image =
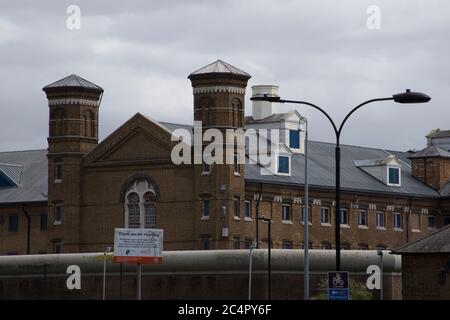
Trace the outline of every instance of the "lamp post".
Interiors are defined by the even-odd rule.
[[[332,118],[325,110],[314,104],[305,101],[285,100],[276,95],[270,95],[266,94],[253,96],[250,100],[255,101],[265,101],[277,103],[290,103],[307,105],[316,109],[326,116],[326,117],[330,122],[334,130],[336,140],[335,151],[335,233],[336,257],[336,271],[340,271],[340,212],[341,206],[340,202],[341,198],[340,171],[341,152],[340,145],[340,136],[344,125],[348,119],[352,114],[363,106],[373,102],[393,100],[398,103],[406,104],[413,103],[426,103],[431,99],[428,95],[418,92],[413,92],[407,89],[406,92],[393,95],[392,97],[372,99],[364,102],[355,107],[346,115],[344,119],[338,127]]]

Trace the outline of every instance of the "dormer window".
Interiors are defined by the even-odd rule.
[[[290,157],[288,156],[280,156],[282,155],[278,156],[278,173],[281,174],[290,174]]]
[[[387,168],[388,180],[388,185],[393,186],[400,186],[400,168],[398,167],[389,167]]]
[[[299,149],[300,147],[300,131],[296,130],[289,130],[289,146],[290,148]]]

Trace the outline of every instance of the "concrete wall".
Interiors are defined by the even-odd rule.
[[[148,265],[142,267],[142,299],[247,299],[249,276],[249,250],[212,250],[210,251],[180,251],[164,252],[163,265]],[[40,255],[0,257],[0,299],[102,299],[103,253],[80,254]],[[272,254],[272,268],[271,291],[273,299],[303,299],[303,250],[285,250],[273,249]],[[115,264],[111,260],[111,255],[107,257],[106,295],[108,299],[136,299],[136,265]],[[379,264],[380,260],[375,251],[357,251],[350,250],[342,252],[342,270],[350,271],[350,278],[365,283],[368,276],[365,271],[369,265]],[[383,258],[384,278],[384,299],[401,299],[401,258],[386,251]],[[310,250],[311,296],[317,295],[319,282],[327,278],[327,271],[334,270],[335,256],[332,250]],[[267,249],[253,250],[252,299],[265,299],[267,295]],[[69,276],[66,272],[68,265],[78,265],[81,269],[81,290],[67,290],[66,281]],[[374,299],[379,297],[379,290],[373,290]]]

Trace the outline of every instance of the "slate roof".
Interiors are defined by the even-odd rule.
[[[414,158],[435,157],[439,157],[450,158],[450,152],[449,152],[442,148],[436,145],[432,145],[410,155],[409,158]]]
[[[450,253],[450,224],[422,238],[412,242],[406,244],[392,251],[395,253],[401,254],[416,253]]]
[[[345,145],[341,145],[341,190],[383,194],[402,195],[412,195],[420,197],[426,197],[437,198],[441,195],[432,188],[412,176],[411,167],[405,162],[401,164],[401,177],[402,185],[399,187],[387,185],[355,166],[354,160],[383,159],[392,153],[382,149]],[[313,141],[309,141],[308,145],[309,159],[308,163],[309,167],[309,187],[314,188],[327,189],[334,190],[335,184],[335,145],[331,143]],[[261,167],[257,164],[246,164],[245,169],[245,177],[246,181],[255,182],[260,182],[272,184],[296,186],[303,186],[304,180],[304,155],[300,154],[293,154],[291,157],[291,176],[271,175],[265,175],[261,174]],[[165,126],[171,131],[181,127],[190,130],[193,126],[185,125],[169,124],[159,123]],[[396,155],[402,154],[405,159],[409,154],[405,152],[396,151]]]
[[[221,60],[218,60],[214,62],[193,72],[189,75],[189,77],[197,75],[206,74],[216,73],[227,74],[232,74],[246,77],[250,78],[251,76],[247,73]]]
[[[43,90],[45,91],[49,89],[66,88],[79,88],[92,90],[96,91],[103,92],[103,88],[77,75],[73,74],[50,84],[44,87]]]
[[[0,170],[4,171],[6,167],[8,167],[11,180],[18,182],[16,187],[0,188],[0,203],[47,202],[48,184],[48,163],[46,150],[32,150],[29,151],[0,152]]]

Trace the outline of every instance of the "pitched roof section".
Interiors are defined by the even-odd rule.
[[[409,158],[418,158],[433,157],[437,157],[450,158],[450,152],[449,152],[442,148],[436,145],[431,145],[409,156]]]
[[[250,78],[251,76],[247,73],[221,60],[218,60],[210,64],[191,73],[188,78],[192,76],[200,75],[205,74],[231,74]]]
[[[0,203],[15,203],[38,202],[46,202],[48,190],[48,163],[46,150],[33,150],[31,151],[0,152],[0,165],[2,172],[7,172],[10,179],[19,182],[16,186],[4,188],[0,188]]]
[[[354,161],[370,159],[385,159],[388,152],[382,149],[371,148],[345,145],[341,145],[341,185],[343,190],[382,194],[403,195],[407,195],[436,198],[440,196],[438,192],[412,176],[411,168],[407,163],[399,162],[402,168],[401,173],[402,186],[389,186],[369,175],[355,166]],[[308,141],[308,147],[309,159],[308,163],[309,169],[309,181],[310,187],[325,189],[334,190],[335,186],[335,145],[331,143],[312,141]],[[291,176],[269,175],[261,174],[260,166],[256,164],[245,164],[245,178],[247,182],[261,182],[271,184],[297,186],[303,187],[304,175],[304,156],[301,154],[293,154],[291,157]],[[188,129],[192,130],[192,126],[169,123],[171,124],[160,123],[171,131],[180,128]],[[399,151],[395,153],[398,158],[401,152]]]
[[[430,131],[430,133],[426,136],[427,138],[444,137],[450,137],[450,130],[441,130],[438,128]]]
[[[48,85],[43,88],[44,91],[61,88],[73,88],[90,90],[94,91],[103,92],[103,88],[87,80],[82,78],[77,75],[73,74],[66,77]]]
[[[23,166],[22,165],[18,165],[6,164],[0,163],[0,174],[2,174],[12,182],[15,186],[19,186],[21,183],[23,170]]]
[[[412,253],[450,253],[450,225],[448,225],[424,237],[412,242],[406,244],[392,251],[395,253],[403,254]]]

